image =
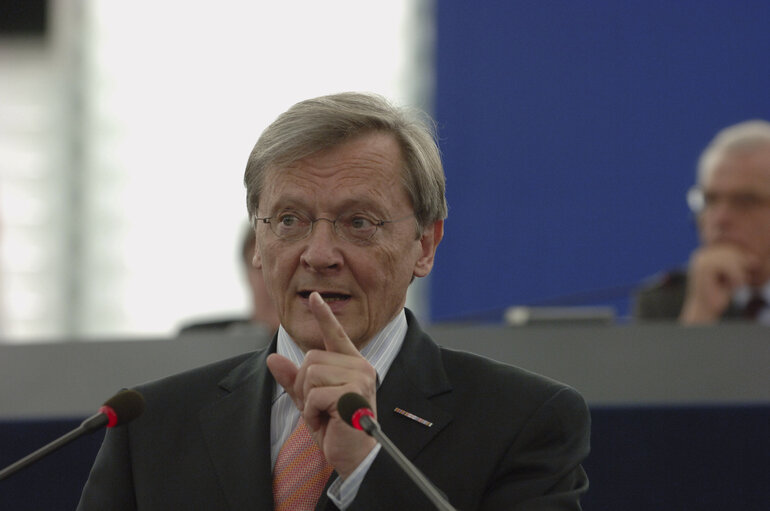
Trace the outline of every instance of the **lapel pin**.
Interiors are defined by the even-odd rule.
[[[402,409],[397,407],[393,410],[396,413],[404,416],[428,427],[432,427],[433,423],[428,421],[413,414]]]

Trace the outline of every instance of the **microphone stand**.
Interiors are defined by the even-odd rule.
[[[410,460],[403,455],[403,454],[381,430],[379,424],[366,414],[359,419],[361,425],[365,432],[376,439],[387,452],[431,501],[439,511],[457,511],[446,499],[428,480]]]
[[[86,419],[76,428],[46,445],[8,466],[0,471],[0,480],[5,479],[20,470],[85,434],[94,431],[102,426],[106,425],[108,421],[107,417],[102,413],[98,413]]]

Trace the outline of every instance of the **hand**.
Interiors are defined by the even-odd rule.
[[[309,299],[309,306],[319,325],[323,336],[325,350],[309,350],[299,369],[288,359],[277,354],[270,355],[267,360],[268,367],[278,383],[283,386],[301,413],[313,435],[314,439],[323,451],[328,462],[333,465],[343,479],[350,475],[376,445],[376,441],[363,432],[356,430],[341,419],[337,410],[337,401],[346,392],[360,393],[371,404],[376,416],[376,371],[356,348],[331,310],[318,293],[312,292]]]
[[[736,289],[749,283],[750,274],[754,271],[759,263],[756,257],[734,245],[720,244],[700,248],[693,253],[688,272],[688,283],[684,305],[679,319],[682,324],[704,324],[716,322],[727,308]]]

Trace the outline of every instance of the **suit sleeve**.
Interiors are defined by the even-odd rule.
[[[562,510],[581,510],[579,499],[588,490],[588,479],[580,463],[588,456],[590,446],[590,414],[582,397],[571,388],[563,388],[542,404],[525,425],[506,455],[503,465],[496,478],[487,490],[481,510],[512,509],[519,511]]]
[[[131,465],[129,456],[128,441],[128,425],[109,429],[97,456],[81,496],[77,511],[96,511],[108,509],[112,511],[136,511],[136,501],[133,489]]]

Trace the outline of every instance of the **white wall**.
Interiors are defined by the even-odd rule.
[[[39,142],[30,153],[39,157],[60,143],[63,157],[46,168],[49,177],[23,191],[25,204],[44,203],[37,226],[22,229],[25,243],[3,240],[4,320],[5,339],[20,341],[44,338],[166,335],[175,331],[180,321],[197,316],[239,313],[248,307],[239,264],[239,240],[246,217],[242,176],[247,157],[261,130],[278,114],[300,99],[343,90],[367,90],[381,93],[399,103],[426,107],[432,88],[432,9],[427,1],[254,2],[150,1],[54,1],[54,35],[48,49],[37,55],[37,75],[26,80],[45,88],[31,101],[44,117],[58,110],[65,116],[52,143]],[[33,261],[25,252],[34,252],[39,260],[24,286],[13,285],[21,271],[18,260]],[[27,171],[0,150],[3,178]],[[20,224],[23,206],[3,209],[3,227]],[[20,69],[3,64],[0,41],[0,74],[21,81]],[[58,84],[38,75],[57,71]],[[30,89],[11,97],[14,103],[23,101]]]

